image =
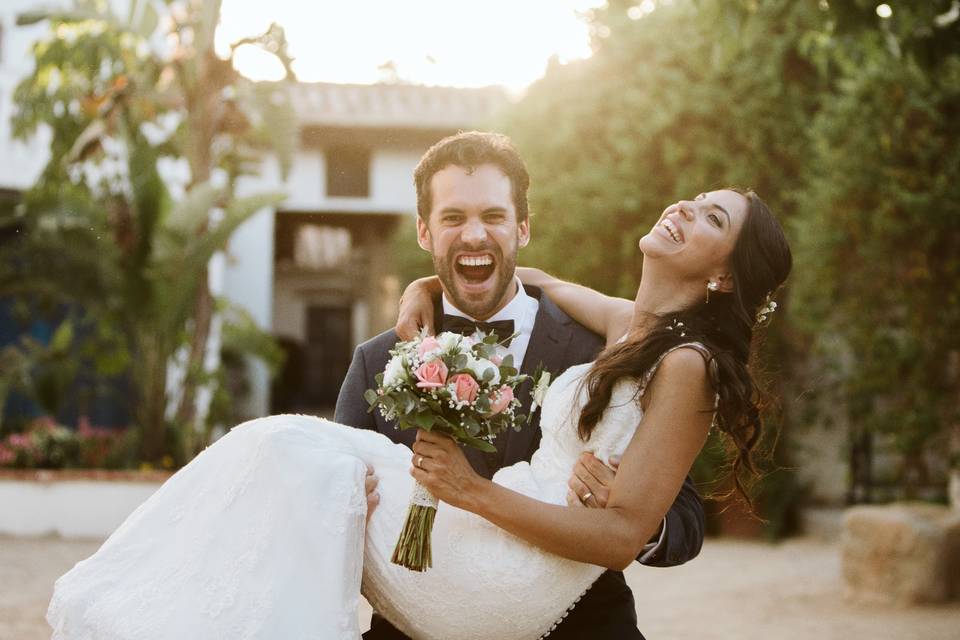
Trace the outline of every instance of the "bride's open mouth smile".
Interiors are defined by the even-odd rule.
[[[486,288],[496,273],[496,260],[493,254],[489,252],[460,254],[454,259],[454,271],[467,290],[476,290]]]
[[[655,226],[655,229],[675,243],[678,244],[682,244],[684,240],[682,230],[669,218],[665,218]]]

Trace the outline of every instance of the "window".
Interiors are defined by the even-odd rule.
[[[294,263],[300,268],[316,270],[336,268],[345,264],[349,260],[351,249],[351,236],[347,229],[314,224],[303,224],[297,230],[294,245]]]
[[[337,146],[326,149],[326,192],[329,197],[369,197],[369,176],[370,154],[369,149],[353,146]]]

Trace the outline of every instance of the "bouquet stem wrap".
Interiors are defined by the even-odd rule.
[[[414,488],[405,522],[401,532],[391,560],[393,563],[421,573],[432,566],[431,545],[431,534],[439,502],[424,486],[417,482]]]

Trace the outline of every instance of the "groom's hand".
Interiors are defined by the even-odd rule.
[[[365,486],[367,506],[367,518],[368,522],[373,511],[379,503],[380,499],[379,493],[376,490],[379,479],[375,474],[375,470],[371,466],[367,465],[367,470],[365,480]]]
[[[585,451],[579,458],[574,468],[573,474],[568,482],[567,502],[569,506],[584,506],[596,508],[604,508],[607,504],[610,492],[620,461],[620,456],[610,456],[610,467],[603,463],[591,453]]]

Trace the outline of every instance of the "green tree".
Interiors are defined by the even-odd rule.
[[[183,442],[181,460],[196,450],[195,392],[212,374],[203,364],[214,308],[206,271],[210,257],[223,248],[235,229],[257,211],[280,202],[281,193],[237,198],[235,184],[270,146],[287,167],[296,143],[297,126],[283,86],[245,83],[233,68],[233,51],[246,44],[263,47],[290,69],[282,29],[273,24],[263,35],[237,42],[223,59],[212,48],[221,3],[217,0],[169,0],[162,5],[150,0],[134,0],[126,17],[113,14],[105,2],[78,0],[69,11],[23,14],[18,23],[49,22],[50,34],[34,45],[35,69],[15,90],[14,134],[24,139],[43,127],[51,130],[50,159],[38,183],[28,192],[18,213],[0,223],[20,231],[0,269],[0,294],[72,303],[98,323],[118,329],[132,358],[129,369],[136,387],[135,416],[142,435],[141,456],[153,461],[167,451],[168,367],[176,351],[186,346],[189,363],[176,416]],[[188,167],[183,193],[174,197],[159,170],[163,164]]]
[[[891,4],[894,10],[889,22],[872,17],[864,27],[851,20],[824,34],[820,46],[828,50],[833,82],[811,127],[816,159],[808,168],[805,189],[805,214],[796,221],[799,269],[793,283],[798,300],[796,317],[812,336],[816,357],[831,369],[821,401],[842,403],[857,434],[885,433],[902,456],[901,481],[909,485],[926,479],[925,455],[933,449],[946,451],[952,436],[954,474],[960,466],[960,279],[960,36],[956,3],[951,17],[948,3]]]

